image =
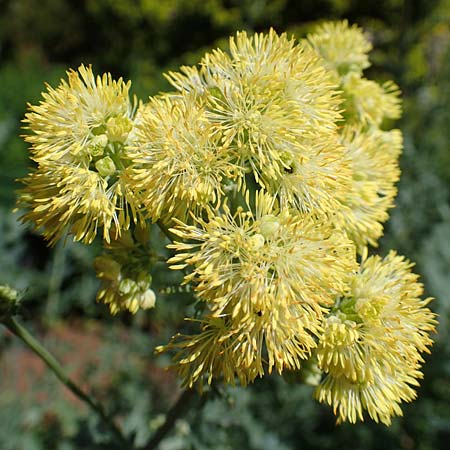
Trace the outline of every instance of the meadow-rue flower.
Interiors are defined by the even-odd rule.
[[[326,22],[317,27],[314,33],[309,34],[304,42],[312,46],[317,53],[323,58],[326,64],[327,68],[336,72],[340,77],[344,76],[350,72],[362,73],[363,70],[370,66],[368,56],[368,52],[372,49],[372,45],[361,29],[356,25],[349,26],[347,19],[339,22]]]
[[[335,74],[334,79],[342,91],[342,95],[345,100],[343,104],[343,114],[346,121],[353,124],[379,126],[384,118],[395,119],[400,118],[401,110],[401,103],[399,99],[400,90],[396,84],[391,81],[386,82],[381,85],[374,81],[364,78],[362,74],[363,70],[370,66],[367,54],[373,47],[360,28],[355,25],[350,26],[346,20],[341,22],[327,22],[318,27],[314,33],[310,34],[301,42],[311,48],[322,57],[325,65],[331,72]]]
[[[186,276],[186,281],[196,280],[197,286],[196,291],[201,298],[213,302],[219,315],[227,311],[230,305],[234,316],[240,312],[246,315],[270,308],[273,297],[280,296],[279,302],[302,299],[304,309],[333,303],[332,293],[341,293],[344,288],[346,274],[355,268],[355,257],[353,244],[330,225],[317,221],[313,217],[293,214],[286,207],[278,211],[274,198],[260,190],[256,195],[255,212],[239,207],[233,215],[225,204],[223,213],[212,212],[207,220],[196,218],[196,225],[186,225],[180,222],[171,232],[184,240],[168,245],[179,253],[168,260],[176,270],[191,265],[195,271]],[[268,301],[269,305],[264,305],[264,298]]]
[[[388,210],[394,206],[393,201],[397,192],[395,184],[398,180],[400,175],[398,160],[402,147],[402,135],[400,130],[381,131],[375,127],[365,131],[360,127],[345,126],[341,133],[341,142],[345,149],[344,158],[351,168],[352,174],[351,187],[341,201],[341,207],[336,210],[333,218],[339,228],[343,229],[354,242],[361,253],[367,244],[375,246],[383,231],[383,224],[388,218]]]
[[[344,109],[344,116],[347,123],[365,126],[381,126],[383,119],[398,119],[401,114],[401,102],[399,98],[400,92],[399,88],[393,81],[387,81],[381,85],[374,81],[363,78],[355,73],[350,73],[342,82],[343,96],[345,100],[343,105]]]
[[[129,150],[133,165],[133,185],[135,190],[139,192],[148,215],[155,221],[162,216],[186,218],[186,212],[204,208],[208,205],[220,204],[225,179],[236,179],[241,169],[232,162],[232,156],[222,144],[217,135],[211,134],[211,127],[206,118],[204,108],[195,101],[195,96],[189,95],[168,95],[152,98],[141,111],[134,132],[134,144]]]
[[[127,174],[125,170],[111,186],[100,172],[81,167],[76,167],[60,165],[43,165],[20,181],[26,186],[20,191],[17,203],[17,207],[25,210],[21,220],[32,222],[37,229],[41,229],[43,235],[52,245],[68,231],[73,235],[74,239],[88,244],[92,242],[98,233],[99,229],[103,229],[103,238],[109,241],[111,228],[115,229],[116,236],[120,235],[121,230],[129,228],[131,217],[138,217],[137,200],[125,181]]]
[[[258,376],[263,376],[264,372],[261,346],[263,342],[252,340],[250,334],[241,328],[233,329],[231,321],[220,317],[209,316],[197,322],[202,326],[199,334],[186,335],[176,334],[168,345],[157,348],[157,352],[174,351],[173,361],[175,369],[183,381],[183,385],[191,387],[197,382],[201,390],[204,382],[211,384],[213,380],[220,380],[228,384],[235,385],[236,377],[242,386],[246,386]]]
[[[363,411],[366,410],[372,419],[389,425],[393,416],[402,414],[399,405],[402,401],[410,401],[415,398],[415,389],[422,375],[419,369],[423,362],[422,353],[428,353],[432,342],[429,334],[434,331],[435,315],[426,307],[430,299],[422,300],[423,286],[417,281],[418,276],[411,272],[412,263],[392,251],[383,260],[378,256],[364,257],[359,272],[350,277],[348,293],[339,299],[324,323],[324,331],[320,339],[316,354],[320,368],[327,374],[316,393],[318,399],[331,405],[338,416],[338,422],[363,420]]]
[[[330,133],[326,138],[318,139],[304,140],[304,148],[302,156],[295,159],[287,159],[283,175],[276,179],[268,181],[267,186],[269,191],[278,197],[282,205],[293,208],[304,214],[312,213],[333,216],[342,206],[343,200],[348,197],[351,190],[352,177],[351,162],[345,156],[345,148],[340,140],[338,133]]]
[[[18,206],[28,209],[22,218],[34,223],[37,228],[41,228],[45,237],[53,244],[67,231],[73,234],[75,240],[91,243],[99,230],[103,228],[103,238],[108,241],[113,224],[118,235],[139,219],[139,206],[137,198],[128,187],[129,160],[125,145],[133,125],[134,106],[129,97],[130,82],[124,83],[122,79],[115,81],[110,74],[95,77],[91,68],[81,65],[77,71],[68,70],[68,81],[62,80],[56,89],[48,86],[39,105],[31,105],[24,121],[30,133],[24,139],[31,144],[31,154],[37,166],[31,174],[22,181],[26,185],[19,197]]]
[[[308,178],[318,165],[321,169],[315,172],[316,181],[308,191],[308,180],[291,195],[298,198],[304,210],[311,211],[324,197],[327,201],[335,192],[342,192],[342,177],[337,177],[332,184],[327,172],[332,172],[339,160],[339,143],[330,141],[329,136],[337,129],[336,121],[341,117],[339,111],[340,98],[330,71],[325,68],[320,58],[309,48],[298,44],[284,34],[278,35],[272,30],[267,34],[248,35],[244,31],[231,38],[229,54],[218,49],[206,54],[200,62],[200,67],[184,67],[177,73],[170,72],[167,79],[181,92],[187,91],[196,93],[205,110],[205,116],[211,124],[213,133],[220,136],[220,141],[241,167],[252,174],[257,183],[277,196],[285,174],[294,171],[294,166]],[[314,197],[317,188],[320,197]]]
[[[98,136],[102,136],[103,148],[109,142],[118,142],[117,134],[123,142],[132,127],[132,118],[135,105],[130,101],[129,94],[131,82],[126,83],[121,79],[113,80],[110,74],[104,74],[96,77],[90,66],[81,65],[77,71],[71,70],[67,71],[68,81],[62,79],[59,86],[55,89],[47,84],[47,92],[42,93],[43,101],[38,105],[29,105],[29,111],[24,118],[25,129],[32,131],[24,137],[26,142],[30,143],[33,159],[39,163],[61,161],[65,164],[70,163],[81,164],[82,162],[89,163],[98,144]],[[115,125],[112,133],[111,123]]]
[[[280,373],[285,368],[296,369],[300,368],[300,360],[306,358],[316,344],[313,336],[318,335],[326,306],[332,305],[336,294],[345,291],[345,276],[355,268],[354,246],[344,236],[322,222],[315,221],[313,217],[302,217],[297,214],[291,215],[288,209],[278,210],[271,196],[261,191],[256,195],[255,212],[246,211],[239,207],[234,215],[225,204],[221,215],[211,212],[207,220],[196,218],[197,225],[187,225],[180,223],[170,231],[184,240],[168,246],[178,252],[170,261],[174,270],[190,266],[194,270],[184,278],[186,282],[193,282],[199,299],[205,301],[213,316],[224,318],[232,330],[241,330],[251,337],[251,342],[260,343],[253,349],[257,352],[267,351],[267,369],[270,373],[274,366]]]

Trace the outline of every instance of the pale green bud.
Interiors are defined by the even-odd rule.
[[[140,302],[139,306],[143,309],[149,309],[154,307],[155,305],[156,300],[156,296],[153,290],[151,289],[147,289],[140,297]]]
[[[18,302],[18,292],[14,289],[9,286],[5,285],[0,285],[0,322],[9,317],[13,314]]]
[[[108,139],[106,135],[104,134],[100,134],[102,135],[94,136],[90,142],[89,147],[89,152],[91,156],[96,157],[103,155],[105,147],[106,147],[108,143]]]
[[[119,291],[121,295],[127,295],[135,291],[137,287],[136,282],[129,278],[124,278],[126,279],[121,280],[119,284]]]
[[[148,288],[151,284],[152,280],[152,276],[146,272],[145,271],[141,271],[138,276],[137,279],[137,284],[139,288],[139,289],[144,290]]]
[[[110,176],[114,174],[116,171],[116,167],[113,160],[108,156],[107,156],[95,162],[95,166],[97,170],[102,177]]]
[[[354,308],[358,315],[364,320],[372,320],[378,318],[380,305],[373,302],[366,298],[357,298]]]
[[[263,235],[256,233],[258,234],[253,235],[249,240],[249,243],[251,247],[253,250],[257,250],[261,249],[264,245],[265,244],[265,240]]]
[[[273,238],[278,231],[280,227],[277,217],[276,217],[272,215],[266,215],[261,218],[259,229],[262,236],[267,239]]]
[[[280,157],[284,165],[288,168],[292,166],[294,161],[293,159],[293,155],[290,152],[284,151],[280,154]]]

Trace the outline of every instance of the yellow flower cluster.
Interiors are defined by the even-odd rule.
[[[318,388],[316,395],[319,400],[332,405],[339,422],[363,420],[363,409],[373,419],[389,425],[393,416],[402,414],[399,403],[413,400],[416,395],[414,389],[422,375],[419,370],[423,360],[421,353],[429,352],[428,348],[432,343],[428,333],[434,330],[434,315],[426,306],[431,299],[420,300],[424,288],[417,281],[418,276],[410,272],[412,264],[392,251],[384,259],[374,256],[362,259],[360,270],[349,279],[349,290],[345,297],[339,298],[324,322],[324,330],[316,350],[319,366],[327,375]]]
[[[187,320],[193,334],[179,334],[159,350],[173,352],[174,367],[187,387],[219,380],[246,385],[265,373],[306,371],[317,360],[312,379],[323,373],[316,397],[332,406],[339,421],[363,420],[365,410],[374,420],[389,424],[392,416],[401,414],[400,402],[412,400],[421,375],[422,353],[429,350],[435,317],[426,306],[429,300],[419,300],[423,290],[407,261],[391,252],[386,258],[367,257],[368,245],[376,246],[396,194],[402,138],[400,130],[390,129],[388,121],[399,117],[401,110],[398,87],[390,81],[381,85],[364,77],[371,45],[360,29],[345,22],[323,24],[316,32],[300,42],[271,30],[266,34],[238,33],[230,39],[229,52],[218,49],[206,54],[197,65],[166,75],[175,91],[153,97],[137,108],[129,99],[129,85],[108,75],[96,77],[83,65],[56,89],[49,88],[39,106],[31,106],[25,121],[31,133],[26,136],[36,168],[26,179],[18,204],[27,209],[23,218],[34,223],[52,244],[66,232],[87,244],[100,232],[107,248],[94,264],[102,284],[97,299],[108,304],[112,313],[154,306],[155,295],[151,288],[151,260],[148,240],[143,239],[150,222],[157,223],[171,240],[170,268],[184,271],[184,282],[194,291],[202,317]]]
[[[128,181],[130,163],[126,148],[129,135],[132,130],[135,106],[130,102],[129,93],[130,83],[124,83],[122,79],[114,81],[110,74],[95,77],[91,68],[81,65],[77,71],[68,71],[68,81],[63,80],[55,90],[49,85],[40,105],[31,106],[24,121],[31,134],[25,135],[25,140],[31,144],[31,156],[37,165],[36,169],[23,180],[25,187],[19,195],[18,206],[28,210],[23,218],[43,230],[43,236],[53,244],[67,232],[73,233],[74,239],[90,244],[101,228],[105,240],[110,240],[110,230],[113,226],[118,236],[140,217],[138,201]]]
[[[152,99],[139,111],[134,138],[134,145],[130,147],[129,153],[134,164],[133,181],[134,189],[143,193],[142,202],[148,216],[155,221],[161,218],[170,220],[172,216],[184,217],[188,211],[196,211],[211,203],[216,205],[224,195],[223,183],[225,179],[235,178],[241,170],[233,161],[232,156],[220,142],[220,136],[213,134],[206,118],[204,108],[196,102],[194,96],[188,95],[183,97],[172,95],[165,95]]]
[[[212,330],[233,336],[235,351],[230,351],[227,359],[218,357],[215,363],[228,373],[233,373],[237,367],[241,381],[247,383],[253,380],[256,375],[264,373],[264,365],[270,374],[274,366],[280,374],[284,368],[300,369],[300,360],[308,357],[316,344],[315,337],[319,337],[326,306],[331,306],[336,295],[345,291],[344,279],[347,273],[356,270],[354,248],[351,242],[331,226],[307,216],[293,215],[287,209],[277,210],[270,195],[259,192],[256,196],[255,213],[238,208],[233,216],[226,205],[223,214],[217,215],[211,211],[208,220],[198,218],[196,226],[180,224],[171,231],[183,240],[170,246],[179,252],[171,260],[172,268],[178,269],[190,264],[195,270],[184,278],[186,282],[194,282],[199,299],[208,303],[212,322],[220,318],[220,328],[207,321],[202,332],[212,336]],[[198,362],[200,368],[206,355],[212,348],[204,345],[189,361],[190,366]],[[191,386],[203,373],[208,373],[210,369],[206,366],[193,375],[185,381]],[[247,348],[246,357],[242,360],[241,347]],[[191,337],[187,337],[183,342],[189,347]],[[266,362],[262,359],[266,352]]]
[[[279,37],[272,29],[267,35],[257,34],[249,36],[243,31],[230,39],[230,53],[218,49],[205,55],[201,61],[199,67],[182,67],[179,73],[169,73],[168,79],[179,92],[180,102],[193,97],[203,114],[202,123],[207,123],[206,128],[198,131],[202,134],[209,133],[211,137],[219,142],[219,146],[238,167],[230,178],[238,187],[247,186],[248,174],[262,188],[274,196],[278,196],[283,204],[294,206],[302,212],[326,212],[337,208],[339,196],[344,196],[351,177],[351,172],[343,156],[344,148],[338,143],[337,122],[341,117],[339,107],[341,102],[332,72],[327,70],[319,56],[310,47],[298,45],[284,34]]]

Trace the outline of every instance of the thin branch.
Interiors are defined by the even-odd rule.
[[[164,224],[162,220],[158,220],[156,223],[162,232],[168,239],[169,241],[173,242],[176,237],[169,229],[166,224]]]
[[[156,449],[159,444],[167,434],[173,427],[178,419],[184,414],[188,407],[196,391],[192,389],[186,389],[180,396],[176,402],[167,413],[165,421],[156,431],[154,435],[148,443],[143,447],[139,450],[152,450]]]
[[[9,317],[2,322],[8,329],[25,343],[50,369],[65,386],[74,394],[91,408],[101,419],[104,423],[123,446],[130,449],[133,447],[125,437],[109,415],[105,411],[101,404],[94,400],[70,379],[53,355],[46,349],[22,326],[13,318]]]

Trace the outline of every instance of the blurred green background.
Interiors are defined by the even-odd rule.
[[[396,80],[403,92],[404,114],[398,125],[403,130],[405,141],[398,198],[380,245],[382,255],[392,247],[416,262],[428,294],[436,298],[431,307],[441,316],[432,355],[426,357],[425,376],[416,402],[404,406],[404,417],[396,419],[390,428],[370,423],[336,426],[330,409],[313,401],[311,387],[287,383],[277,376],[266,377],[248,388],[222,389],[192,409],[160,446],[160,450],[213,450],[380,449],[431,450],[447,448],[450,435],[450,85],[450,0],[253,0],[0,0],[0,284],[7,283],[24,291],[24,321],[66,365],[71,374],[112,410],[138,445],[147,440],[178,393],[175,378],[163,370],[168,360],[153,356],[154,347],[166,341],[175,328],[179,328],[189,299],[187,295],[160,293],[156,310],[111,318],[106,307],[95,302],[97,283],[91,264],[100,251],[99,245],[87,247],[69,242],[49,250],[41,238],[17,222],[17,214],[13,214],[15,179],[24,175],[31,163],[19,128],[28,102],[37,103],[45,82],[55,85],[69,67],[92,63],[97,73],[107,71],[133,81],[133,91],[140,99],[169,88],[161,72],[196,62],[209,48],[226,44],[228,36],[241,29],[264,31],[270,27],[302,37],[322,20],[345,18],[364,27],[374,44],[368,78]],[[0,450],[86,450],[115,449],[100,424],[17,340],[0,328]],[[178,280],[161,280],[162,267],[155,267],[156,289]],[[162,240],[155,230],[154,242]]]

